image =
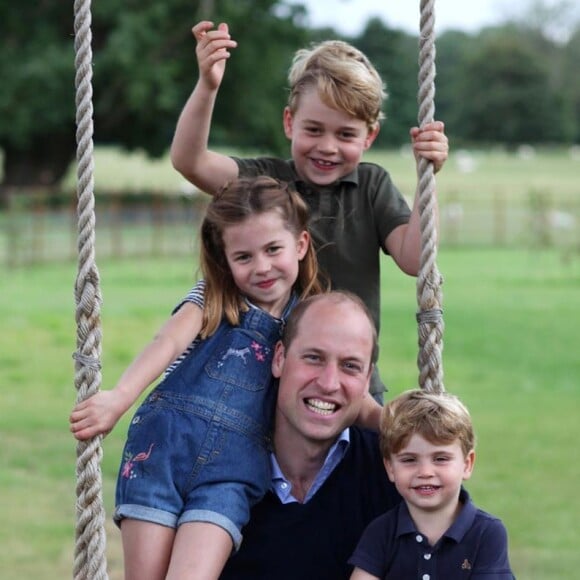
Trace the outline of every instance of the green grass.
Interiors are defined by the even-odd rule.
[[[438,260],[444,277],[445,345],[443,353],[446,389],[458,394],[471,408],[478,436],[476,470],[468,487],[479,506],[503,518],[509,532],[512,563],[519,580],[566,580],[576,577],[580,564],[580,509],[575,488],[580,476],[577,457],[580,361],[578,354],[580,318],[580,255],[565,265],[556,252],[444,250]],[[72,355],[76,338],[73,290],[75,266],[66,264],[0,272],[0,317],[3,331],[0,337],[0,466],[0,497],[3,521],[0,531],[0,556],[3,577],[24,579],[69,577],[72,569],[75,516],[75,441],[68,432],[68,415],[75,399]],[[103,388],[110,388],[133,356],[150,337],[194,279],[191,258],[102,263]],[[417,385],[416,353],[417,347],[415,280],[402,275],[385,259],[380,368],[392,395]],[[119,533],[110,523],[116,473],[127,424],[127,418],[104,442],[103,472],[111,578],[119,578],[121,566]]]

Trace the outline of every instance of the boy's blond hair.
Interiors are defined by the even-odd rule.
[[[290,91],[288,106],[293,115],[298,108],[301,94],[312,88],[316,88],[323,103],[330,107],[344,112],[354,118],[364,121],[370,129],[374,129],[384,117],[382,110],[383,103],[387,96],[384,84],[376,69],[362,52],[346,42],[334,40],[314,44],[308,49],[301,49],[296,52],[288,76]]]
[[[465,457],[475,446],[475,436],[471,418],[468,410],[457,397],[446,392],[437,394],[418,389],[413,389],[405,392],[391,401],[384,407],[381,418],[380,437],[381,450],[384,458],[388,460],[395,454],[405,447],[412,435],[419,434],[432,444],[450,444],[458,440]]]

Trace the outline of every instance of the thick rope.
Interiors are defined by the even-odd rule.
[[[101,299],[99,285],[99,275],[95,262],[95,232],[93,160],[93,134],[91,21],[90,0],[75,0],[74,5],[76,110],[78,225],[78,272],[75,287],[77,335],[77,350],[73,357],[75,361],[75,386],[77,390],[77,402],[81,401],[98,391],[101,381],[100,363],[101,345],[100,314]],[[76,471],[77,477],[77,495],[76,510],[77,518],[75,551],[73,575],[75,580],[99,580],[107,578],[106,561],[106,540],[104,528],[105,516],[102,500],[102,479],[100,467],[102,456],[101,437],[96,437],[91,440],[78,442]]]
[[[442,358],[442,339],[443,331],[441,277],[436,265],[437,251],[437,205],[433,164],[421,158],[418,167],[419,182],[418,186],[421,238],[421,251],[420,268],[417,280],[417,299],[419,311],[417,315],[419,342],[418,364],[419,370],[419,387],[430,392],[444,392]],[[420,5],[419,72],[418,79],[419,88],[418,97],[419,110],[418,121],[420,127],[434,119],[435,65],[434,0],[421,0]]]

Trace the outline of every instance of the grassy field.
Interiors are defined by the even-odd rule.
[[[438,263],[444,276],[445,338],[444,360],[446,388],[462,397],[472,411],[478,435],[478,461],[469,488],[478,505],[503,518],[509,531],[512,563],[519,580],[568,580],[576,577],[580,564],[580,509],[576,488],[580,474],[577,456],[580,362],[580,256],[565,264],[557,252],[473,250],[442,250]],[[75,398],[71,355],[75,348],[74,293],[75,266],[66,264],[0,271],[0,317],[3,331],[0,337],[0,499],[3,521],[0,531],[1,577],[23,579],[64,578],[71,575],[74,544],[75,494],[75,443],[68,431],[67,417]],[[194,275],[190,257],[185,259],[105,262],[100,265],[103,294],[103,388],[108,388],[190,285]],[[416,385],[415,279],[404,277],[385,260],[381,368],[392,395]],[[118,532],[110,523],[116,473],[127,423],[126,418],[104,442],[104,493],[107,515],[110,578],[120,578],[121,562]]]

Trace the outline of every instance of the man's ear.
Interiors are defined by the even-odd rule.
[[[272,375],[276,378],[280,378],[281,376],[285,358],[285,350],[282,341],[278,341],[275,347],[275,350],[272,362]]]

